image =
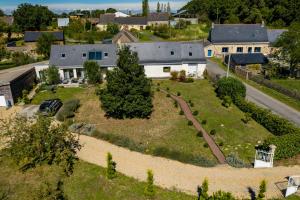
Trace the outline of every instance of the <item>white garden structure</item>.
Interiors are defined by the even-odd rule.
[[[297,192],[297,191],[300,187],[300,175],[296,176],[290,176],[288,181],[288,185],[286,190],[285,197],[286,197],[293,194]]]
[[[255,160],[254,164],[254,168],[271,168],[273,167],[273,163],[274,155],[276,147],[275,145],[269,145],[270,149],[269,151],[261,150],[256,150]]]

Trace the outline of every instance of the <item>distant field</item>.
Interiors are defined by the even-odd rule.
[[[279,79],[275,80],[276,79],[272,80],[271,81],[273,82],[283,86],[284,87],[293,91],[296,91],[300,93],[300,80],[284,79]]]

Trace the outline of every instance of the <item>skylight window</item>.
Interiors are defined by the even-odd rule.
[[[173,55],[174,55],[174,51],[171,51],[170,54]]]

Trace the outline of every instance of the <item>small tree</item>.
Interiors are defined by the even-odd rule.
[[[153,197],[155,195],[154,184],[154,176],[152,170],[148,170],[147,173],[147,184],[145,189],[145,193],[148,197],[149,196]]]
[[[231,106],[232,101],[230,96],[224,96],[223,99],[222,105],[227,108]]]
[[[186,71],[185,70],[181,70],[179,73],[179,81],[181,82],[185,82],[186,80]]]
[[[208,191],[208,180],[205,178],[203,182],[202,181],[201,190],[200,198],[204,200],[207,200],[209,198]]]
[[[223,99],[225,96],[229,96],[234,101],[238,98],[240,97],[245,98],[246,94],[246,88],[244,84],[240,81],[237,79],[230,77],[226,78],[226,77],[222,78],[217,82],[217,90],[216,90],[219,97]]]
[[[256,199],[258,200],[262,200],[265,199],[266,186],[266,182],[264,179],[260,184],[259,191],[258,195]]]
[[[177,80],[178,76],[178,71],[171,71],[171,78],[169,79],[173,80]]]
[[[100,67],[97,62],[93,61],[86,61],[84,64],[84,70],[89,84],[94,84],[101,83],[102,80]]]
[[[48,85],[52,85],[59,84],[60,82],[60,77],[58,68],[55,66],[51,66],[47,69],[46,69],[45,73],[46,77],[46,82]]]
[[[114,23],[108,23],[107,26],[106,30],[113,35],[117,34],[118,33],[120,29],[119,30],[119,25]]]
[[[37,53],[44,55],[45,58],[49,58],[50,54],[51,46],[55,40],[55,38],[52,34],[48,33],[43,33],[39,38],[37,42]]]
[[[113,161],[111,153],[108,152],[107,155],[107,178],[110,179],[114,179],[112,178],[116,177],[116,162]]]
[[[252,118],[251,117],[251,113],[248,112],[244,114],[246,115],[244,115],[245,117],[241,120],[246,124],[250,122]]]

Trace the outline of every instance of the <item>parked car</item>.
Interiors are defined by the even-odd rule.
[[[39,107],[39,111],[42,115],[49,116],[54,116],[63,104],[62,103],[60,99],[48,99],[50,100],[46,100],[41,103]]]

